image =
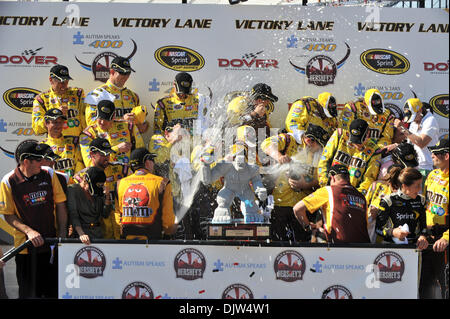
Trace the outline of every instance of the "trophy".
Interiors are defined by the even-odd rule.
[[[210,184],[221,177],[224,178],[224,186],[218,193],[216,199],[218,206],[215,210],[213,217],[208,226],[208,239],[224,239],[237,240],[241,239],[260,240],[269,238],[269,223],[261,212],[262,208],[258,205],[257,198],[261,203],[265,203],[267,199],[267,191],[263,184],[259,171],[259,166],[255,164],[249,164],[246,159],[245,152],[245,148],[241,145],[233,145],[233,151],[227,159],[218,161],[214,167],[210,168],[210,161],[206,160],[202,157],[202,165],[201,169],[202,181],[205,185]],[[230,208],[235,198],[239,198],[241,202],[242,219],[232,219]]]

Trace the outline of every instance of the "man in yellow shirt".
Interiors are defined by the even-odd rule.
[[[285,123],[286,130],[294,136],[299,143],[300,141],[300,137],[306,130],[309,123],[320,126],[327,131],[330,136],[331,136],[337,127],[337,106],[335,97],[330,92],[324,92],[319,95],[317,100],[311,97],[304,97],[294,102],[291,107],[286,118]]]
[[[114,193],[116,181],[128,175],[128,166],[132,150],[145,146],[143,139],[138,129],[134,124],[120,120],[115,120],[115,107],[114,103],[108,100],[103,100],[98,103],[97,110],[98,113],[95,124],[88,126],[80,136],[80,146],[83,159],[86,167],[93,166],[91,157],[90,159],[91,145],[93,140],[100,137],[106,139],[110,144],[113,152],[110,157],[110,165],[115,167],[108,168],[105,172],[107,176],[107,184],[112,192]],[[119,227],[114,218],[114,214],[110,214],[109,220],[110,224],[106,225],[105,234],[105,238],[119,238]]]
[[[442,139],[434,146],[429,148],[432,154],[433,164],[436,169],[430,172],[426,180],[423,194],[426,195],[426,213],[427,225],[430,234],[429,239],[432,249],[423,251],[422,260],[422,270],[420,287],[419,292],[420,298],[433,298],[433,294],[434,284],[438,281],[440,285],[441,294],[443,299],[448,298],[448,281],[445,281],[444,270],[448,261],[449,223],[449,164],[450,160],[449,155],[449,139]]]
[[[333,134],[324,148],[318,167],[319,183],[321,187],[325,186],[328,180],[328,171],[331,166],[335,164],[342,164],[348,167],[350,175],[350,183],[365,195],[372,184],[377,178],[380,165],[381,151],[375,142],[367,136],[369,125],[364,119],[356,119],[350,125],[349,130],[345,130],[338,128]]]
[[[107,82],[87,94],[85,99],[86,107],[86,125],[94,125],[97,114],[97,104],[102,100],[109,100],[113,102],[115,106],[115,117],[117,120],[122,119],[129,123],[137,126],[140,133],[145,133],[149,127],[146,117],[148,113],[146,106],[141,105],[139,97],[135,92],[124,86],[134,71],[131,67],[129,59],[120,56],[113,59],[110,69],[109,78]]]
[[[376,89],[370,89],[365,92],[364,99],[360,99],[355,102],[349,102],[346,104],[341,112],[338,122],[338,126],[349,131],[349,125],[356,119],[363,119],[368,123],[369,127],[367,134],[369,138],[370,138],[381,148],[391,144],[394,136],[394,116],[389,109],[384,108],[383,100],[380,91]]]
[[[118,199],[119,207],[117,219],[120,221],[122,237],[126,239],[162,239],[163,234],[168,235],[175,233],[177,226],[173,209],[173,203],[171,187],[169,180],[159,176],[153,175],[154,160],[155,154],[150,153],[146,148],[138,148],[131,153],[131,167],[133,174],[118,181]]]
[[[49,80],[51,86],[50,90],[44,92],[36,96],[33,102],[32,127],[36,135],[47,133],[47,128],[45,122],[45,116],[46,112],[52,109],[57,109],[61,110],[66,119],[63,125],[63,129],[62,133],[65,138],[71,140],[71,144],[78,146],[78,139],[80,134],[86,126],[85,115],[84,92],[82,88],[73,87],[68,87],[69,80],[72,80],[67,67],[62,65],[57,65],[51,68]]]
[[[317,165],[323,147],[328,139],[328,133],[321,127],[313,124],[309,124],[307,130],[300,137],[302,143],[297,143],[296,139],[290,133],[282,133],[276,136],[267,138],[262,144],[263,151],[276,161],[280,166],[280,171],[276,175],[275,187],[272,194],[274,198],[274,209],[271,215],[271,222],[272,240],[282,240],[309,241],[310,234],[304,232],[292,214],[292,207],[309,194],[319,185],[317,177]],[[301,166],[297,165],[301,162]]]

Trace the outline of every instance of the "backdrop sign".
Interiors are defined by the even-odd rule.
[[[388,299],[417,298],[418,280],[418,252],[414,249],[347,248],[279,247],[219,246],[210,245],[188,246],[181,245],[139,244],[116,245],[112,244],[95,244],[87,246],[80,244],[60,244],[59,249],[59,299],[135,299],[139,298],[158,299],[265,299]]]
[[[248,90],[256,83],[263,82],[268,83],[279,98],[271,117],[273,127],[283,128],[289,105],[302,96],[317,96],[324,91],[332,92],[340,105],[363,96],[365,91],[371,88],[379,88],[389,108],[402,110],[406,100],[415,95],[432,106],[440,126],[440,135],[448,134],[448,59],[449,53],[448,12],[440,9],[417,9],[362,7],[307,7],[295,5],[271,6],[250,6],[114,3],[40,3],[0,2],[0,41],[5,44],[0,49],[0,135],[1,176],[14,168],[15,163],[12,155],[18,143],[27,138],[43,139],[43,136],[35,136],[31,127],[31,102],[37,92],[49,89],[49,69],[57,63],[68,66],[72,77],[71,86],[80,87],[89,92],[106,81],[111,60],[118,55],[129,57],[134,70],[126,85],[140,95],[141,103],[150,108],[148,119],[152,124],[154,113],[151,105],[170,91],[176,72],[190,71],[199,92],[209,95],[209,88],[212,93],[212,117],[224,114],[223,98],[228,92]],[[153,131],[153,125],[144,138],[148,141]]]

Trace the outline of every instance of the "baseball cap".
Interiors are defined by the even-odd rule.
[[[58,118],[62,118],[63,120],[67,120],[67,118],[60,109],[56,108],[52,108],[52,109],[47,110],[44,116],[44,120],[57,120]]]
[[[89,151],[92,152],[99,152],[106,156],[112,153],[115,153],[115,151],[113,151],[110,144],[108,140],[103,138],[96,138],[91,141]]]
[[[156,156],[156,154],[150,152],[145,148],[141,147],[143,148],[138,148],[132,151],[130,157],[130,165],[133,170],[144,167],[144,164],[147,159],[153,160]]]
[[[434,146],[428,147],[429,150],[433,153],[449,153],[449,140],[448,138],[444,138],[438,141],[438,143]]]
[[[111,121],[113,118],[115,110],[115,106],[113,102],[109,100],[101,100],[97,105],[97,118],[103,119]]]
[[[44,158],[46,147],[39,143],[35,140],[30,139],[22,142],[18,145],[15,151],[15,158],[17,162],[18,163],[19,163],[25,159],[30,159],[39,160]]]
[[[68,68],[66,66],[57,64],[59,65],[57,65],[53,66],[50,70],[50,77],[53,78],[57,79],[58,81],[63,82],[67,80],[72,80],[72,78],[70,77]]]
[[[92,166],[87,169],[84,175],[85,178],[89,185],[89,191],[91,195],[102,195],[103,193],[103,187],[106,181],[106,176],[103,170],[95,166]]]
[[[398,145],[391,153],[393,160],[398,163],[403,165],[405,167],[416,167],[419,165],[418,160],[418,156],[416,151],[413,145],[409,143],[405,142],[403,142]]]
[[[317,142],[323,147],[324,147],[330,137],[327,131],[320,126],[312,124],[309,124],[305,133],[305,137],[307,137],[311,138]]]
[[[176,75],[175,80],[175,84],[177,93],[179,93],[190,94],[192,86],[193,79],[191,75],[190,74],[185,72],[181,72]]]
[[[349,172],[347,166],[340,164],[336,164],[332,166],[331,166],[329,170],[328,171],[328,177],[338,175],[342,175],[349,176]]]
[[[350,134],[350,142],[357,144],[362,144],[365,139],[368,129],[368,124],[365,120],[361,119],[354,119],[350,125],[350,130],[349,128]]]
[[[41,143],[38,145],[43,148],[42,150],[44,158],[52,161],[56,161],[57,159],[61,158],[60,156],[54,153],[50,145],[49,145],[45,143]]]
[[[273,94],[270,86],[264,83],[259,83],[255,85],[254,85],[251,91],[251,94],[254,99],[256,99],[260,97],[270,100],[272,102],[276,102],[278,101],[278,97]]]
[[[135,70],[131,68],[130,62],[128,58],[127,58],[119,56],[115,57],[111,63],[111,69],[112,69],[122,74],[127,74],[131,73],[131,71],[135,72]]]

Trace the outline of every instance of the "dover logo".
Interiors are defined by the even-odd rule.
[[[392,283],[397,281],[401,281],[402,276],[404,272],[405,267],[404,262],[400,255],[394,252],[390,251],[386,251],[377,256],[373,263],[377,267],[378,271],[375,271],[375,273],[377,280],[386,283]]]
[[[17,67],[21,66],[28,67],[32,66],[33,67],[50,67],[58,63],[58,58],[55,56],[49,56],[37,55],[39,51],[43,49],[42,47],[35,49],[27,49],[23,51],[20,55],[0,55],[0,65]]]
[[[93,71],[94,79],[101,82],[106,83],[109,77],[110,64],[114,58],[118,56],[118,54],[111,52],[102,52],[94,58],[93,63],[89,64],[83,62],[76,57],[75,58],[78,63],[85,69],[89,71]],[[137,44],[132,38],[131,40],[133,43],[133,49],[131,54],[126,58],[130,60],[135,54],[137,50]]]
[[[106,261],[105,256],[101,250],[95,247],[85,247],[79,250],[76,254],[74,260],[74,264],[79,267],[79,275],[85,278],[94,278],[100,276],[102,276],[106,266]]]
[[[345,287],[341,285],[334,285],[329,287],[323,291],[321,299],[353,299],[351,292]]]
[[[154,299],[154,295],[152,290],[150,286],[143,282],[132,282],[125,287],[122,293],[122,299]]]
[[[206,266],[206,261],[204,255],[199,251],[192,248],[184,249],[177,254],[174,261],[174,266],[177,278],[182,278],[186,280],[193,280],[203,278],[203,274],[205,270]]]
[[[179,46],[166,46],[160,48],[155,52],[154,56],[157,62],[163,66],[169,69],[182,72],[191,72],[199,70],[203,68],[205,64],[204,58],[197,52],[191,49]]]
[[[295,251],[291,250],[286,250],[277,255],[274,262],[274,268],[277,280],[282,280],[286,282],[293,282],[298,280],[302,280],[304,273],[306,269],[306,265],[305,260],[301,254]]]
[[[289,61],[296,71],[302,74],[306,74],[309,84],[313,84],[317,86],[325,86],[330,84],[334,84],[334,80],[337,74],[337,70],[344,65],[349,56],[351,52],[349,45],[345,43],[347,50],[346,54],[339,62],[335,63],[334,60],[327,56],[321,55],[315,56],[308,61],[305,68],[299,66],[293,63],[291,60]]]
[[[274,59],[264,59],[257,57],[265,51],[260,51],[255,53],[247,53],[242,56],[242,58],[226,59],[228,58],[218,58],[218,66],[227,70],[262,70],[266,71],[272,68],[278,68],[278,61]]]
[[[410,66],[410,62],[403,56],[396,52],[388,50],[382,49],[371,49],[363,52],[360,56],[360,60],[363,65],[370,70],[381,74],[392,75],[397,75],[405,73],[409,70]]]
[[[448,118],[449,114],[449,95],[447,94],[440,94],[431,98],[429,103],[432,107],[432,108],[437,114],[446,118]]]
[[[222,295],[222,299],[254,299],[254,296],[251,290],[246,286],[242,284],[236,283],[238,284],[233,284],[229,286],[223,291]]]
[[[3,96],[3,100],[4,100],[6,104],[15,110],[25,113],[32,114],[32,108],[34,99],[40,92],[34,89],[28,88],[18,87],[20,88],[12,88],[4,92]]]

